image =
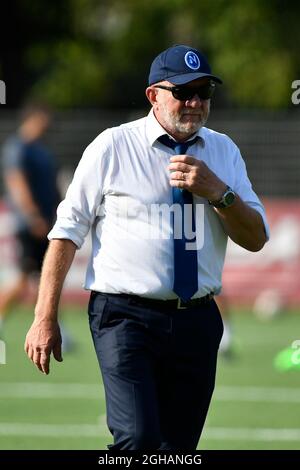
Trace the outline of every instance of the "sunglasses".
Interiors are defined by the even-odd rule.
[[[215,90],[216,84],[213,82],[209,82],[208,84],[196,87],[180,86],[176,86],[170,87],[161,85],[157,85],[154,87],[170,91],[175,99],[182,101],[190,100],[197,94],[200,99],[207,100],[212,97]]]

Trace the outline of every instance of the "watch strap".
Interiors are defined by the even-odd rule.
[[[235,196],[235,193],[230,186],[227,185],[226,189],[222,197],[218,201],[214,201],[208,200],[209,204],[217,208],[223,208],[230,207],[232,204],[234,200],[230,203],[229,204],[226,200],[226,197],[228,194],[229,193]]]

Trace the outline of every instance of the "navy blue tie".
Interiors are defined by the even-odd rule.
[[[195,233],[195,217],[193,203],[193,196],[191,192],[176,187],[172,187],[173,197],[173,203],[181,206],[181,238],[174,238],[174,278],[173,291],[177,294],[179,298],[186,302],[198,291],[198,274],[197,251],[196,249],[190,250],[186,249],[187,243],[192,243],[196,240],[187,239],[186,237],[184,221],[188,219],[186,218],[187,204],[192,208],[192,217],[191,224],[192,232]],[[198,136],[189,141],[180,143],[173,140],[166,134],[157,139],[163,144],[175,150],[176,154],[185,154],[189,146],[193,145],[199,138]],[[173,222],[176,215],[174,213]]]

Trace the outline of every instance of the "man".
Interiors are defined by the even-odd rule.
[[[237,146],[226,136],[203,127],[208,117],[211,97],[219,78],[212,74],[206,59],[198,50],[178,44],[161,53],[152,63],[146,95],[152,106],[148,117],[104,131],[87,148],[79,164],[65,199],[59,207],[57,221],[49,236],[51,240],[44,264],[34,321],[27,335],[25,349],[29,357],[43,373],[49,374],[50,353],[60,362],[61,356],[57,310],[62,285],[77,248],[81,246],[88,231],[92,230],[93,249],[84,286],[92,291],[89,304],[90,326],[106,392],[108,425],[114,439],[111,449],[148,449],[191,450],[196,448],[204,423],[214,386],[217,352],[223,329],[222,321],[212,295],[221,290],[221,276],[228,236],[250,251],[260,250],[266,242],[268,231],[263,207],[253,191]]]
[[[18,257],[17,261],[20,272],[15,282],[0,294],[0,329],[11,306],[20,299],[28,292],[30,277],[41,269],[42,261],[48,245],[47,234],[53,224],[58,203],[60,198],[56,182],[56,169],[52,155],[40,140],[48,128],[50,121],[50,113],[47,107],[41,104],[29,104],[23,110],[21,116],[21,122],[17,133],[6,140],[2,152],[2,164],[5,184],[8,195],[8,203],[15,219],[17,249]]]

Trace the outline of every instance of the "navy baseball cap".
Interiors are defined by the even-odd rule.
[[[185,45],[175,45],[160,53],[154,60],[151,66],[149,76],[149,85],[166,80],[175,85],[182,85],[199,78],[208,77],[221,84],[222,80],[211,73],[211,69],[204,55],[198,50]]]

